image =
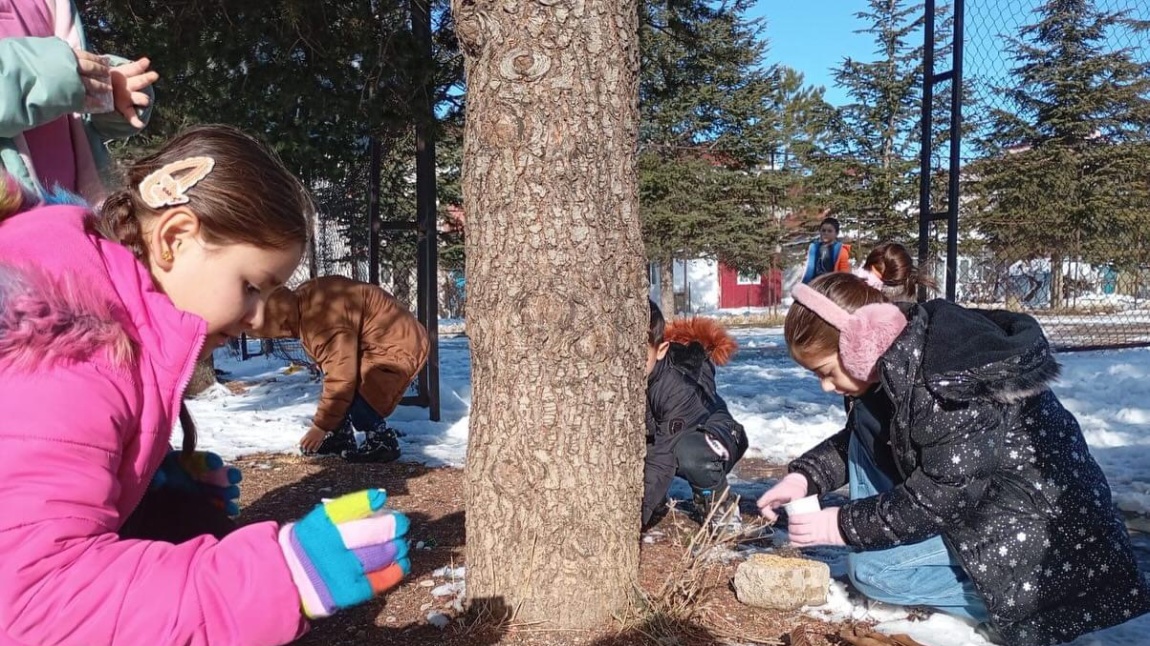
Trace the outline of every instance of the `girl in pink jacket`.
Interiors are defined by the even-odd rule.
[[[386,509],[383,490],[361,491],[325,502],[299,521],[281,526],[268,522],[241,527],[220,540],[207,534],[179,543],[124,539],[118,534],[168,453],[172,428],[179,419],[187,452],[194,446],[194,428],[181,400],[197,359],[261,322],[266,295],[289,278],[300,259],[308,236],[310,203],[302,186],[265,147],[235,129],[211,125],[188,130],[127,170],[127,186],[107,198],[98,217],[66,196],[32,196],[11,176],[0,174],[0,447],[0,501],[0,644],[283,644],[303,634],[307,618],[323,617],[395,586],[408,570],[405,516]]]

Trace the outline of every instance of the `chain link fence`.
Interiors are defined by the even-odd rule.
[[[964,94],[956,301],[971,306],[1025,311],[1039,318],[1052,342],[1063,350],[1150,345],[1150,129],[1145,121],[1150,103],[1150,7],[1146,0],[1096,0],[1082,3],[1029,0],[968,0],[965,4],[965,50],[962,63]],[[945,221],[932,224],[930,248],[938,284],[945,284]],[[1066,65],[1077,56],[1089,57],[1091,65]],[[945,173],[946,155],[935,155],[938,172]],[[936,69],[949,69],[949,58],[936,61]],[[1075,13],[1058,16],[1051,13],[1058,8]],[[1063,64],[1063,73],[1048,73]]]

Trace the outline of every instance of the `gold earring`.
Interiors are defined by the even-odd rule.
[[[175,258],[170,250],[164,250],[161,255],[161,259],[166,262],[170,262]]]

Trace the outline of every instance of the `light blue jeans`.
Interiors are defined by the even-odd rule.
[[[847,559],[847,573],[854,586],[867,597],[883,602],[906,606],[927,606],[949,614],[982,622],[988,620],[988,611],[970,579],[939,535],[920,542],[885,549],[851,552]],[[867,498],[892,489],[893,484],[889,477],[877,468],[875,460],[863,443],[851,434],[848,454],[849,491],[851,500]]]

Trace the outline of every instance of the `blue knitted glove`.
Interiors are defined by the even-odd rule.
[[[229,516],[234,517],[239,515],[238,501],[240,494],[239,484],[242,479],[242,472],[237,468],[226,464],[218,454],[206,451],[194,451],[186,455],[182,451],[172,450],[166,456],[150,485],[152,489],[171,488],[190,493],[204,495],[208,497]]]
[[[380,488],[347,494],[319,505],[299,521],[282,526],[279,535],[279,543],[299,594],[304,614],[310,618],[326,617],[341,609],[363,602],[396,586],[410,570],[406,533],[410,524],[405,515],[385,508],[386,492]]]

